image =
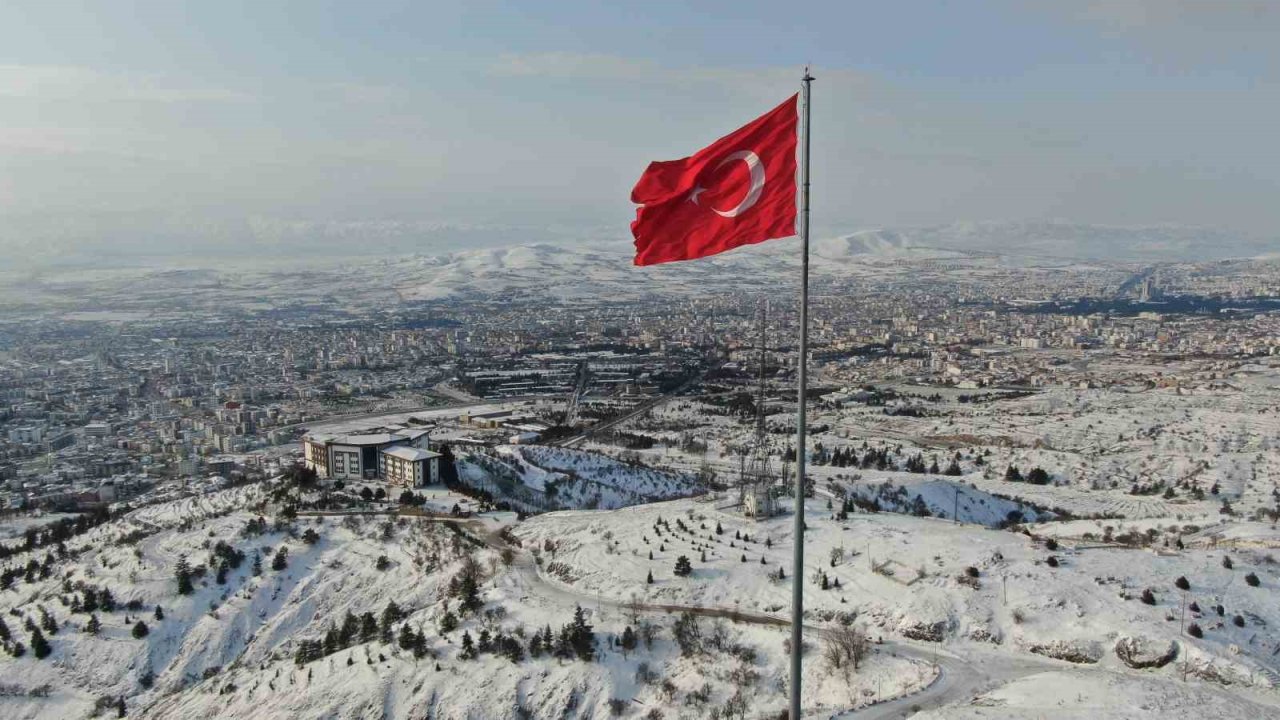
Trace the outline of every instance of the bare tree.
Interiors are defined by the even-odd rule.
[[[842,626],[828,629],[825,636],[824,651],[824,658],[834,669],[840,669],[850,664],[855,672],[858,668],[859,664],[869,651],[869,643],[866,633],[860,628],[856,626]]]
[[[640,600],[638,596],[633,594],[630,599],[624,604],[624,609],[627,614],[628,622],[633,626],[639,625],[641,612],[643,608],[643,604]]]

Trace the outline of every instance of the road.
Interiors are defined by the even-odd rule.
[[[917,711],[966,702],[990,688],[1025,676],[1048,670],[1075,666],[1043,659],[1002,654],[978,648],[966,648],[963,653],[925,643],[886,640],[875,647],[877,652],[909,659],[926,664],[936,664],[939,672],[934,682],[920,692],[854,711],[832,714],[829,710],[805,712],[807,718],[847,718],[859,720],[884,720],[907,717]],[[738,623],[784,628],[791,624],[788,618],[730,608],[636,602],[621,602],[574,591],[546,578],[540,571],[531,554],[522,550],[517,554],[513,567],[521,585],[528,592],[561,606],[576,604],[624,613],[635,612],[668,614],[687,611],[699,616],[722,618]],[[492,548],[508,548],[495,530],[481,525],[483,541]],[[805,631],[808,636],[823,637],[827,628],[806,624]],[[467,527],[479,527],[474,520]]]
[[[642,404],[624,415],[599,422],[585,429],[577,435],[549,444],[557,444],[565,447],[569,447],[579,444],[596,433],[607,430],[629,421],[667,402],[705,379],[708,374],[722,366],[724,362],[715,362],[704,370],[672,390]]]

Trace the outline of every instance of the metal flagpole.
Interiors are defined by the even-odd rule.
[[[793,588],[791,637],[790,720],[799,720],[801,716],[801,676],[803,637],[804,527],[804,501],[806,466],[806,423],[808,328],[809,242],[810,231],[809,214],[810,166],[810,92],[813,79],[806,66],[803,81],[802,148],[800,233],[802,245],[802,268],[800,306],[800,327],[796,464],[794,515]]]

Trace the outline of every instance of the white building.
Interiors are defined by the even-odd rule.
[[[429,436],[426,429],[408,429],[403,431],[344,435],[308,434],[303,439],[303,456],[307,467],[315,470],[321,479],[374,479],[385,478],[383,451],[398,447],[427,451]]]
[[[408,487],[418,487],[439,482],[439,463],[440,453],[407,446],[394,446],[380,451],[381,476],[390,484]]]

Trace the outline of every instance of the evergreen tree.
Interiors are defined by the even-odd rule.
[[[262,561],[259,553],[255,551],[252,567],[252,575],[256,577],[261,575],[262,571]]]
[[[327,656],[335,653],[343,647],[340,640],[339,631],[331,621],[323,639],[323,654]]]
[[[367,643],[372,641],[378,636],[378,623],[372,613],[366,612],[361,616],[360,639],[360,643]]]
[[[461,642],[461,651],[459,655],[459,659],[468,660],[477,657],[473,639],[468,631],[464,631]]]
[[[277,551],[273,558],[271,568],[274,571],[284,571],[287,567],[287,549],[282,546]]]
[[[446,610],[441,617],[439,623],[439,629],[442,634],[446,634],[455,630],[458,625],[458,618],[450,611]]]
[[[359,633],[360,627],[359,619],[348,610],[345,616],[338,634],[339,645],[342,649],[351,646],[355,641]]]
[[[585,613],[579,605],[575,611],[570,634],[570,642],[574,653],[580,660],[589,661],[593,660],[595,655],[594,644],[594,634],[591,626],[585,621]]]
[[[116,706],[117,716],[118,718],[122,718],[126,717],[126,713],[127,711],[125,701],[122,695],[117,700]]]
[[[401,649],[407,651],[411,651],[416,641],[416,634],[409,626],[407,622],[401,626],[400,633],[398,639],[398,643]]]
[[[47,641],[39,628],[33,628],[30,633],[30,643],[34,656],[38,659],[42,659],[48,656],[52,652],[52,648]]]
[[[674,570],[674,574],[679,577],[686,577],[692,573],[692,568],[691,563],[687,556],[682,555],[677,558]]]
[[[52,635],[56,635],[59,628],[56,620],[52,614],[44,607],[40,605],[39,610],[41,617],[40,625],[42,629]]]
[[[161,621],[165,619],[165,615],[161,606],[157,604],[154,611],[154,619],[157,621]]]
[[[391,644],[393,637],[393,625],[402,618],[402,613],[394,601],[388,603],[381,616],[380,631],[380,640],[386,644]]]
[[[624,653],[624,658],[631,651],[635,649],[637,645],[637,636],[630,626],[627,626],[624,630],[621,639],[621,646]]]
[[[191,570],[185,556],[180,556],[175,569],[175,577],[177,584],[178,593],[181,595],[187,595],[193,592],[193,586],[191,580]]]
[[[98,635],[101,629],[101,624],[96,614],[92,614],[85,626],[84,631],[91,635]]]
[[[7,643],[11,638],[11,634],[9,628],[3,618],[0,616],[0,644]]]
[[[104,612],[114,612],[116,608],[116,602],[109,588],[103,588],[99,594],[99,605]]]
[[[149,633],[149,629],[143,621],[139,620],[133,627],[131,633],[134,638],[139,639],[146,637]]]
[[[653,579],[652,571],[650,570],[647,575],[647,584],[651,584],[650,585],[654,583],[654,577]]]

